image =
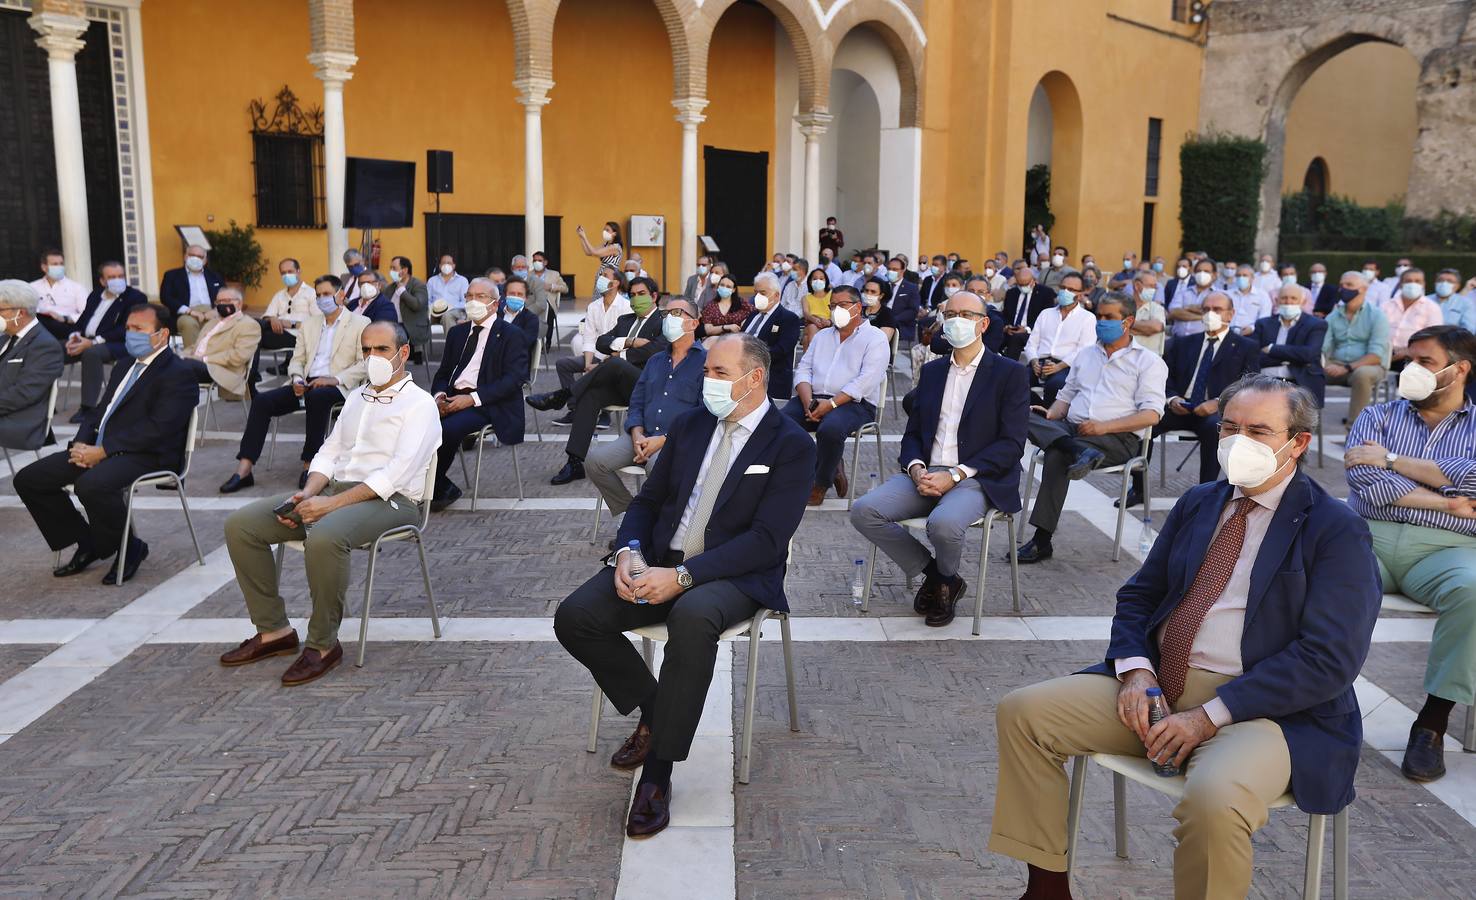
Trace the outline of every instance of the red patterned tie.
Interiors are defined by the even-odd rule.
[[[1160,649],[1159,683],[1171,706],[1176,704],[1183,693],[1192,644],[1208,611],[1223,593],[1229,581],[1244,544],[1247,516],[1256,503],[1253,498],[1243,497],[1236,501],[1235,509],[1213,540],[1190,588],[1168,620]]]

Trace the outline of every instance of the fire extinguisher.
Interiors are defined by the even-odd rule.
[[[370,268],[376,270],[380,268],[381,248],[380,238],[374,237],[372,241],[370,253]]]

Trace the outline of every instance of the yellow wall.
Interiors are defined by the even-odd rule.
[[[1406,192],[1418,123],[1414,97],[1420,69],[1418,61],[1406,50],[1389,44],[1367,43],[1341,53],[1315,71],[1295,97],[1287,118],[1283,192],[1301,191],[1308,164],[1319,155],[1327,162],[1331,191],[1368,205],[1381,205],[1392,200],[1402,200]]]

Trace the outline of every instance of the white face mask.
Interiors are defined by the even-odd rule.
[[[372,283],[365,283],[360,285],[360,297],[367,300],[371,300],[378,296],[378,288],[376,284]]]
[[[372,386],[381,386],[387,384],[394,376],[397,370],[397,363],[380,356],[367,356],[365,361],[368,383]]]
[[[770,304],[769,298],[765,295],[760,293],[755,295],[753,302],[756,309],[761,312],[766,311]]]
[[[1275,450],[1247,435],[1235,435],[1220,440],[1217,450],[1217,458],[1230,484],[1244,488],[1254,488],[1263,484],[1277,473],[1286,463],[1278,464],[1276,458],[1280,451],[1295,441],[1291,439]]]
[[[466,301],[465,308],[468,315],[474,323],[478,323],[486,319],[489,314],[490,310],[489,306],[483,301],[476,299]]]
[[[1370,283],[1376,280],[1377,274],[1375,270],[1369,269],[1363,269],[1362,274],[1365,280]]]
[[[824,280],[817,279],[811,281],[810,285],[813,293],[819,294],[825,292],[827,284]]]
[[[721,279],[721,274],[714,272],[709,277],[710,284],[717,285]]]
[[[1206,332],[1210,334],[1216,334],[1223,328],[1224,323],[1219,313],[1212,311],[1208,311],[1203,314],[1202,321]]]
[[[1187,267],[1179,266],[1176,270],[1176,277],[1181,280],[1185,279],[1190,275],[1190,271]]]
[[[454,264],[442,264],[439,268],[440,272],[445,276],[449,276],[453,274],[455,270]]]
[[[1295,275],[1285,275],[1281,277],[1282,286],[1291,286],[1297,283]]]
[[[1133,270],[1133,261],[1130,259],[1124,258],[1122,268],[1125,270]]]
[[[1438,375],[1450,368],[1449,366],[1437,372],[1433,372],[1416,363],[1411,362],[1399,373],[1398,392],[1402,398],[1415,402],[1423,401],[1442,388],[1438,387]]]
[[[839,329],[844,330],[851,322],[852,317],[850,311],[843,307],[837,307],[831,311],[831,319],[834,326]]]
[[[205,261],[201,258],[193,256],[188,256],[185,261],[187,269],[191,272],[201,272],[204,267]]]
[[[1202,287],[1210,285],[1214,277],[1213,273],[1207,272],[1197,272],[1194,277],[1196,284]]]
[[[1325,281],[1326,276],[1324,272],[1317,272],[1315,271],[1310,274],[1310,283],[1315,286],[1321,286]]]
[[[392,269],[388,271],[389,280],[393,283],[398,283],[400,276],[399,270]]]
[[[1424,290],[1422,285],[1414,282],[1408,282],[1401,285],[1401,296],[1406,300],[1412,301],[1424,296]]]
[[[545,263],[542,261],[536,260],[532,262],[532,270],[535,272],[542,272],[545,268]]]
[[[739,398],[732,398],[733,385],[737,383],[704,376],[703,385],[703,401],[706,408],[720,420],[725,420],[732,412],[752,390],[752,388]],[[747,373],[739,377],[746,377]]]
[[[944,286],[944,291],[945,297],[951,298],[962,289],[953,285]]]
[[[1278,314],[1281,319],[1289,322],[1293,321],[1299,317],[1302,311],[1300,304],[1287,304],[1283,303],[1278,306]]]
[[[1262,261],[1259,265],[1259,271],[1263,273],[1268,273],[1271,271],[1272,265],[1270,261]]]
[[[1064,264],[1065,259],[1064,255],[1058,254],[1052,256],[1052,265],[1059,267]]]
[[[945,338],[950,345],[956,349],[960,349],[972,345],[977,337],[974,323],[968,319],[962,316],[944,320],[943,331]]]
[[[602,232],[602,237],[605,243],[609,243],[613,237],[613,233],[607,229]]]
[[[1139,295],[1144,302],[1151,302],[1155,299],[1157,291],[1155,287],[1145,287],[1140,290]]]
[[[1408,270],[1409,266],[1401,265],[1397,265],[1395,269],[1395,276],[1397,277],[1402,276],[1403,273]]]

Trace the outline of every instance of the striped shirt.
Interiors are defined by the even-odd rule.
[[[1367,407],[1359,416],[1348,435],[1347,446],[1354,447],[1372,441],[1399,455],[1434,461],[1456,491],[1476,494],[1476,404],[1468,401],[1431,430],[1410,401],[1400,399]],[[1476,537],[1476,519],[1465,519],[1440,511],[1394,506],[1395,501],[1423,485],[1397,472],[1372,465],[1348,467],[1346,474],[1350,489],[1349,505],[1364,518],[1441,529]]]

